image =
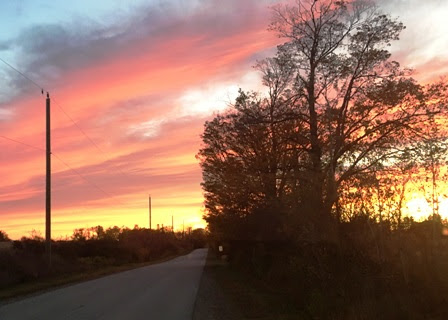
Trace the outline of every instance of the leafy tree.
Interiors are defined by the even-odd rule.
[[[194,248],[202,248],[206,246],[207,242],[207,234],[205,230],[201,228],[197,228],[199,229],[194,229],[189,236],[189,238],[192,243]]]
[[[433,134],[428,139],[424,139],[420,144],[419,153],[419,157],[423,167],[425,170],[425,178],[426,182],[429,182],[429,191],[424,182],[421,184],[421,188],[427,200],[431,205],[433,215],[439,215],[439,198],[440,194],[439,185],[439,181],[442,175],[442,169],[446,166],[448,158],[448,145],[446,139],[435,132],[431,130]]]
[[[10,239],[5,231],[0,230],[0,242],[10,241]]]
[[[430,105],[426,102],[440,98],[439,94],[447,87],[440,85],[436,91],[433,85],[425,89],[410,78],[407,71],[400,68],[399,62],[389,60],[391,55],[387,50],[393,40],[399,40],[399,34],[404,28],[403,24],[382,13],[373,5],[363,1],[307,1],[299,3],[298,7],[280,6],[275,8],[276,17],[270,28],[289,41],[279,47],[278,56],[287,57],[294,63],[294,82],[290,84],[294,99],[292,106],[303,120],[305,138],[303,145],[309,151],[312,193],[312,209],[329,214],[337,198],[337,191],[341,182],[392,159],[412,142],[421,129],[420,122],[428,120],[428,115],[438,112],[437,104]]]
[[[119,240],[119,236],[122,231],[123,230],[116,226],[112,227],[109,227],[104,233],[104,238],[110,240],[118,241]]]
[[[21,240],[31,240],[39,242],[44,242],[44,239],[41,232],[37,230],[33,229],[29,232],[29,237],[22,237]]]
[[[71,237],[73,241],[85,241],[91,239],[91,228],[76,228],[78,229],[74,229],[73,234]]]
[[[287,197],[293,190],[290,172],[294,166],[294,156],[299,152],[293,148],[284,133],[290,132],[289,137],[295,129],[294,122],[288,122],[282,121],[284,113],[289,111],[277,107],[274,96],[263,100],[254,93],[245,93],[241,91],[232,112],[217,116],[211,121],[206,123],[203,135],[204,146],[197,155],[201,160],[204,178],[203,187],[205,191],[207,218],[212,232],[216,232],[214,221],[219,220],[219,224],[224,227],[228,236],[235,235],[241,235],[241,227],[247,231],[248,226],[260,220],[252,214],[262,215],[273,209],[280,210],[288,201]],[[278,215],[271,215],[262,220],[269,219],[271,226],[279,224]],[[261,230],[261,224],[252,227],[255,234]],[[251,236],[265,237],[259,234]]]
[[[204,218],[209,222],[211,231],[244,234],[258,218],[253,219],[259,212],[263,220],[255,228],[269,228],[263,234],[287,228],[300,213],[320,235],[332,237],[332,231],[339,216],[333,214],[342,186],[348,188],[358,180],[393,163],[413,147],[413,143],[423,135],[423,125],[439,112],[446,101],[447,87],[443,82],[421,87],[398,62],[390,60],[391,55],[387,49],[404,28],[403,24],[380,12],[375,5],[364,1],[310,1],[299,1],[296,6],[280,5],[274,7],[274,18],[269,27],[287,41],[278,47],[276,56],[257,63],[268,92],[267,97],[241,91],[232,109],[206,123],[202,137],[204,144],[198,155],[201,161],[207,213]]]

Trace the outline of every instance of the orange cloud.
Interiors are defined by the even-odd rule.
[[[265,32],[256,29],[229,36],[201,46],[202,37],[168,39],[148,52],[144,50],[130,57],[123,52],[119,57],[64,74],[64,80],[52,93],[53,153],[91,183],[87,182],[53,156],[53,233],[55,237],[71,234],[74,228],[100,224],[105,225],[147,226],[147,193],[153,195],[153,224],[171,225],[171,214],[176,221],[195,226],[205,225],[201,222],[202,208],[201,173],[195,156],[200,144],[199,138],[206,115],[191,117],[186,114],[177,117],[178,102],[183,93],[206,82],[218,82],[246,72],[241,66],[253,63],[251,56],[273,44],[273,38],[260,36]],[[14,239],[33,229],[44,231],[44,152],[5,141],[1,141],[8,156],[1,159],[3,180],[0,185],[1,189],[2,226]],[[44,98],[25,96],[14,100],[14,117],[0,133],[34,146],[44,148]],[[160,119],[157,135],[145,137],[145,125],[153,119]],[[59,104],[106,154],[97,150],[60,109]],[[183,52],[191,53],[182,57]]]

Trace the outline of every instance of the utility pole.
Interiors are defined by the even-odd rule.
[[[149,195],[149,228],[151,231],[151,195]]]
[[[46,254],[48,261],[49,266],[51,266],[51,136],[50,113],[50,99],[49,94],[47,91],[46,104],[46,223],[45,240],[46,238],[45,248]]]
[[[174,234],[174,219],[172,214],[172,231]]]

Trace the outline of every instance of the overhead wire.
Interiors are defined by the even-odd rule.
[[[87,134],[77,123],[64,109],[58,101],[53,97],[52,98],[58,108],[63,112],[68,119],[72,121],[75,126],[87,139],[96,149],[105,155],[105,153]],[[87,179],[74,169],[72,167],[53,152],[51,154],[59,161],[65,165],[68,169],[72,171],[82,179],[92,186],[100,191],[108,197],[112,199],[112,196],[97,185]],[[41,86],[35,81],[6,61],[0,57],[0,61],[10,68],[16,72],[31,83],[36,87],[39,88],[42,94],[46,91],[43,86]],[[27,146],[45,152],[45,150],[19,141],[2,135],[1,138]],[[118,167],[117,169],[124,175],[124,173]],[[105,160],[110,160],[109,158]]]
[[[62,111],[65,115],[77,128],[85,137],[98,151],[102,153],[104,157],[103,159],[107,161],[111,161],[110,160],[107,156],[107,154],[98,146],[99,145],[92,140],[87,134],[78,124],[64,109],[58,101],[53,97],[53,100],[58,108]],[[117,166],[115,168],[125,177],[127,177],[125,173]]]
[[[32,84],[41,90],[42,94],[43,94],[44,90],[45,92],[44,88],[30,78],[26,75],[10,64],[6,61],[0,57],[0,61],[2,62],[9,67],[15,71],[19,74],[24,78],[31,82]]]
[[[76,175],[78,176],[91,186],[106,195],[108,199],[112,200],[116,206],[128,208],[130,207],[126,205],[125,204],[118,200],[113,198],[110,194],[94,183],[85,177],[76,170],[74,169],[67,163],[55,154],[53,152],[51,155],[55,158],[61,163],[65,166]],[[47,151],[43,149],[26,143],[25,143],[18,140],[14,139],[1,135],[0,134],[0,138],[22,145],[44,152]],[[88,210],[86,206],[82,204],[78,206],[81,206],[87,214]]]
[[[67,167],[67,168],[78,176],[90,185],[100,191],[108,197],[112,199],[112,195],[111,195],[100,187],[85,177],[80,173],[63,160],[58,155],[53,152],[50,154]],[[0,138],[19,144],[38,150],[43,152],[47,151],[42,148],[37,147],[20,141],[15,139],[10,138],[0,134]]]
[[[0,138],[14,142],[31,148],[37,149],[37,150],[45,152],[46,151],[42,148],[31,145],[14,139],[7,137],[3,135],[0,135]]]
[[[57,101],[54,97],[52,99],[55,103],[56,105],[65,115],[77,128],[90,142],[93,145],[101,152],[104,153],[99,147],[85,132],[78,124],[62,107]]]
[[[73,172],[82,179],[87,182],[87,183],[103,193],[108,197],[113,197],[97,185],[86,178],[76,170],[71,167],[68,163],[63,160],[53,152],[52,151],[52,156],[53,156],[59,161],[63,164],[70,170]]]
[[[76,127],[89,141],[94,147],[102,153],[105,154],[105,152],[90,138],[87,134],[78,124],[64,109],[58,101],[53,97],[52,96],[53,103],[54,101],[56,105],[64,114]],[[45,89],[25,74],[16,68],[0,57],[0,61],[2,62],[13,70],[15,71],[27,80],[29,81],[35,86],[40,89],[42,93],[46,90]]]
[[[105,160],[110,161],[110,160],[107,156],[107,154],[98,146],[99,145],[92,140],[89,136],[72,117],[68,114],[57,100],[56,100],[53,95],[52,99],[53,101],[56,105],[63,113],[75,126],[85,137],[97,150],[103,154]],[[40,89],[42,94],[44,93],[45,89],[25,74],[16,68],[0,57],[0,61],[1,61],[6,65],[16,72],[29,81],[38,88]],[[126,176],[126,174],[118,167],[115,168],[123,175]]]

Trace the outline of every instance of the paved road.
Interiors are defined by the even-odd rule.
[[[197,292],[207,253],[207,249],[198,249],[187,255],[162,263],[120,273],[59,289],[9,304],[0,307],[0,320],[25,320],[32,319],[53,320],[112,319],[191,319]]]

